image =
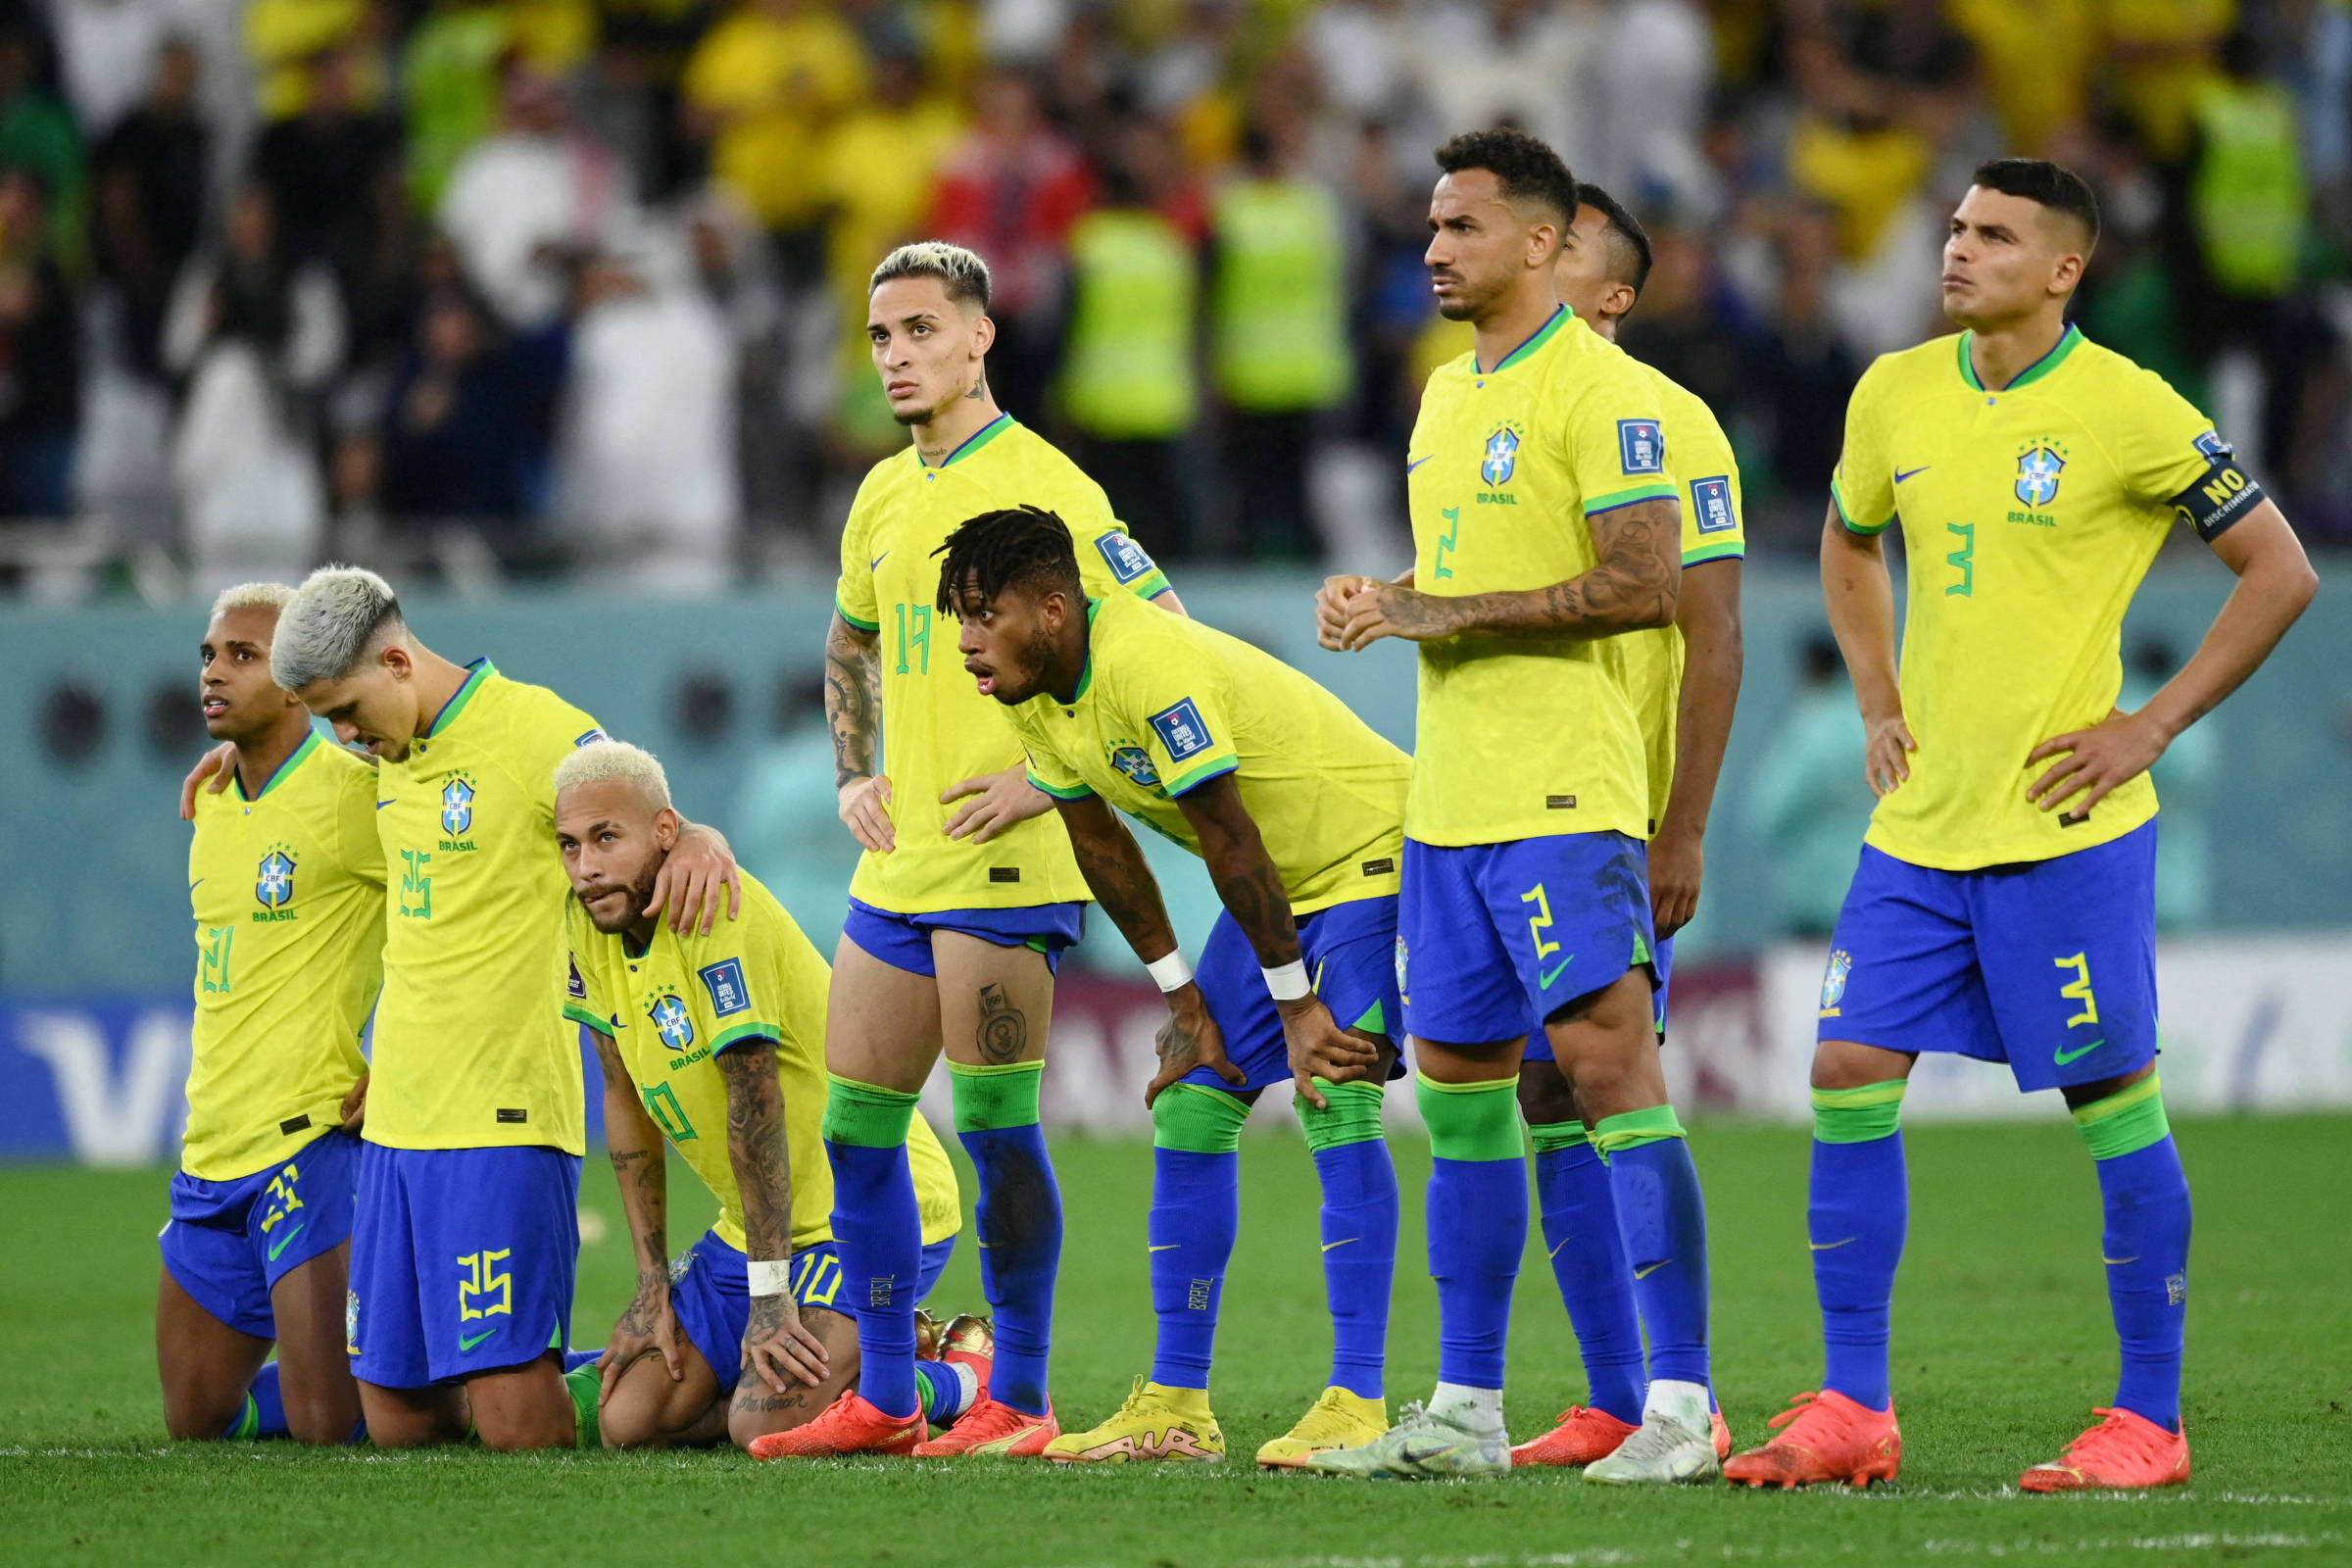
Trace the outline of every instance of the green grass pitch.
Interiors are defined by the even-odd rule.
[[[1310,1401],[1326,1371],[1311,1163],[1294,1138],[1259,1138],[1244,1149],[1244,1231],[1226,1294],[1215,1402],[1235,1457],[1224,1465],[1054,1470],[1039,1464],[881,1461],[758,1466],[730,1452],[662,1455],[304,1452],[287,1446],[167,1445],[150,1360],[155,1234],[165,1212],[163,1175],[0,1167],[0,1319],[12,1344],[0,1363],[0,1562],[314,1564],[334,1561],[528,1564],[758,1562],[1018,1565],[1243,1563],[1350,1568],[1974,1558],[2352,1561],[2352,1118],[2183,1121],[2179,1132],[2198,1201],[2185,1408],[2197,1466],[2192,1487],[2150,1496],[2025,1497],[2010,1489],[2023,1466],[2054,1454],[2112,1392],[2115,1360],[2100,1274],[2095,1180],[2066,1125],[1923,1126],[1908,1133],[1915,1212],[1896,1303],[1896,1383],[1907,1446],[1901,1487],[1869,1494],[1610,1492],[1559,1471],[1446,1486],[1366,1485],[1257,1473],[1248,1456]],[[1800,1129],[1712,1123],[1692,1141],[1710,1198],[1719,1395],[1743,1446],[1820,1366],[1803,1226],[1806,1140]],[[1142,1236],[1150,1160],[1143,1145],[1068,1139],[1055,1147],[1069,1206],[1054,1378],[1065,1420],[1099,1417],[1148,1366],[1151,1335]],[[1510,1430],[1527,1437],[1582,1393],[1582,1372],[1539,1245],[1527,1256],[1513,1329]],[[1434,1298],[1423,1270],[1418,1213],[1426,1148],[1398,1147],[1407,1216],[1392,1332],[1392,1399],[1425,1396],[1435,1372]],[[583,1201],[605,1224],[582,1255],[576,1343],[600,1344],[629,1289],[628,1248],[607,1167],[590,1159]],[[978,1305],[977,1272],[967,1242],[933,1304]],[[673,1247],[707,1219],[707,1203],[680,1202]],[[702,1196],[681,1168],[672,1192]]]

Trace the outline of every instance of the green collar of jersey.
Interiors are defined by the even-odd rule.
[[[236,774],[235,765],[231,763],[231,778],[240,799],[259,800],[275,788],[296,770],[318,748],[318,733],[315,729],[308,732],[302,742],[277,767],[255,795],[246,798],[241,780]]]
[[[1496,374],[1527,359],[1536,353],[1555,335],[1575,314],[1566,304],[1560,304],[1541,327],[1490,369],[1478,369],[1474,354],[1474,370],[1481,375]]]
[[[1975,391],[2016,391],[2053,372],[2084,339],[2079,327],[2070,322],[2053,348],[2016,376],[2002,389],[1989,389],[1984,386],[1974,368],[1971,350],[1974,338],[1973,330],[1963,332],[1958,341],[1958,363],[1961,375],[1968,386]]]
[[[1015,422],[1008,413],[1001,413],[998,416],[968,438],[945,458],[939,466],[943,468],[969,457],[995,439]],[[918,449],[916,454],[918,466],[924,466],[920,454]]]
[[[455,721],[488,677],[498,672],[487,657],[473,662],[468,667],[470,672],[460,688],[436,714],[423,733],[423,738],[431,738],[439,734],[445,726]]]
[[[1071,699],[1060,705],[1066,708],[1072,707],[1085,696],[1091,685],[1092,673],[1092,641],[1094,624],[1103,601],[1090,598],[1087,602],[1087,613],[1089,640],[1087,657],[1082,666],[1081,675]]]

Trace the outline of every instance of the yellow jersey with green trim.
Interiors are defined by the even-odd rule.
[[[1407,483],[1418,591],[1441,597],[1540,589],[1580,576],[1597,562],[1587,519],[1606,510],[1680,495],[1668,462],[1663,396],[1646,370],[1561,307],[1530,339],[1486,370],[1468,354],[1441,366],[1426,385],[1408,450]],[[1649,811],[1642,726],[1627,677],[1626,640],[1465,635],[1419,644],[1418,721],[1405,835],[1426,845],[1462,846],[1597,830],[1646,837]]]
[[[385,910],[383,855],[375,834],[375,768],[313,731],[250,799],[236,780],[222,793],[199,791],[187,865],[198,959],[182,1170],[203,1180],[231,1180],[264,1170],[339,1124],[344,1095],[368,1068],[358,1044],[381,978]]]
[[[1167,578],[1112,514],[1103,490],[1051,444],[1007,416],[1001,416],[933,468],[911,447],[875,466],[860,486],[844,532],[836,605],[844,621],[878,637],[883,723],[880,768],[890,781],[895,849],[862,855],[849,892],[858,900],[897,913],[1029,906],[1090,898],[1059,822],[1034,818],[983,844],[947,838],[944,824],[963,804],[942,805],[938,796],[954,782],[1001,771],[1021,761],[1020,745],[961,665],[956,622],[935,615],[941,561],[934,553],[964,520],[981,513],[1027,504],[1053,511],[1069,526],[1088,595],[1124,593],[1148,600],[1167,591]]]
[[[1847,529],[1873,535],[1900,518],[1909,585],[1898,675],[1905,717],[1916,744],[1907,778],[1878,803],[1865,840],[1890,857],[1951,871],[2045,859],[2117,839],[2150,819],[2158,805],[2147,774],[2119,787],[2077,824],[2027,800],[2026,789],[2052,762],[2026,762],[2040,741],[2100,722],[2114,710],[2121,688],[2120,628],[2128,604],[2178,515],[2212,537],[2260,499],[2206,417],[2155,374],[2068,329],[2050,353],[1998,391],[1980,384],[1965,332],[1877,359],[1853,393],[1832,495]]]
[[[1232,773],[1298,915],[1397,891],[1404,807],[1412,761],[1312,679],[1245,641],[1115,594],[1089,604],[1089,655],[1071,703],[1044,694],[1006,710],[1029,756],[1029,778],[1039,789],[1065,800],[1095,794],[1198,856],[1199,838],[1177,804],[1184,795],[1214,778]]]
[[[594,718],[544,688],[512,681],[481,660],[402,760],[380,764],[375,815],[388,880],[383,990],[377,1012],[365,1137],[386,1147],[416,1149],[547,1146],[579,1155],[584,1150],[583,1093],[577,1038],[544,1004],[551,976],[563,973],[561,935],[570,885],[553,846],[554,768],[575,747],[604,737]]]
[[[1730,441],[1705,402],[1651,367],[1635,362],[1655,385],[1663,401],[1666,434],[1680,487],[1683,567],[1744,557],[1743,516],[1740,474]],[[1647,768],[1649,831],[1654,835],[1670,798],[1675,764],[1681,690],[1685,667],[1685,641],[1679,626],[1669,625],[1623,636],[1629,681],[1641,718]]]
[[[757,879],[744,872],[740,916],[714,922],[710,933],[673,932],[661,921],[644,952],[633,952],[626,936],[601,933],[574,898],[564,920],[567,958],[561,1014],[612,1040],[647,1112],[721,1204],[714,1230],[730,1247],[745,1249],[744,1208],[730,1152],[727,1086],[716,1057],[755,1040],[772,1042],[784,1108],[792,1200],[792,1247],[796,1252],[832,1238],[833,1184],[820,1127],[828,1090],[823,1058],[830,967],[784,908]],[[909,1130],[908,1154],[926,1245],[960,1229],[960,1197],[953,1168],[935,1134],[918,1115]]]

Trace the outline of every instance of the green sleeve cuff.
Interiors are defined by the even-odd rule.
[[[1128,590],[1143,600],[1150,601],[1171,591],[1171,586],[1163,570],[1156,568],[1128,586]]]
[[[782,1029],[774,1023],[761,1021],[750,1021],[729,1028],[717,1036],[711,1046],[711,1053],[714,1056],[736,1047],[756,1041],[761,1041],[781,1045]]]
[[[1679,501],[1679,492],[1673,484],[1658,484],[1610,493],[1588,500],[1583,509],[1585,515],[1589,517],[1598,514],[1646,501],[1662,499]]]
[[[1209,761],[1170,782],[1166,787],[1170,798],[1180,797],[1218,776],[1238,770],[1238,758],[1228,757]]]
[[[845,622],[860,630],[870,632],[879,632],[879,620],[868,621],[851,612],[849,609],[843,605],[837,593],[836,600],[836,612]]]
[[[598,1015],[575,1003],[566,1001],[562,1013],[566,1019],[608,1036],[613,1031],[610,1020]]]
[[[1739,541],[1726,541],[1720,543],[1700,546],[1684,552],[1681,563],[1686,567],[1714,561],[1730,559],[1744,559],[1744,545]]]
[[[1033,770],[1028,770],[1027,775],[1028,782],[1035,788],[1058,800],[1073,801],[1091,797],[1095,792],[1082,784],[1074,786],[1061,786],[1051,783],[1042,778]]]
[[[1892,514],[1875,524],[1863,524],[1856,521],[1837,480],[1833,478],[1831,485],[1833,501],[1838,513],[1842,525],[1850,532],[1864,536],[1874,536],[1883,532],[1893,519]]]

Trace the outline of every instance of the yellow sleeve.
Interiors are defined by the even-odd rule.
[[[861,630],[875,633],[879,628],[879,609],[868,546],[872,530],[873,510],[867,503],[867,487],[871,482],[870,475],[866,485],[861,486],[842,535],[840,571],[836,592],[836,608],[844,621]]]
[[[1673,467],[1682,483],[1684,566],[1719,560],[1743,558],[1745,549],[1740,475],[1729,441],[1705,404],[1688,393],[1669,416],[1677,422],[1670,435],[1677,447]]]
[[[349,769],[338,800],[338,850],[344,865],[358,879],[381,888],[386,880],[385,859],[376,823],[375,786],[377,781],[372,765]]]
[[[1599,377],[1577,398],[1570,415],[1566,436],[1568,461],[1583,498],[1585,517],[1650,500],[1678,498],[1678,489],[1669,466],[1661,398],[1627,359],[1611,362],[1613,372]]]
[[[1124,590],[1148,601],[1169,591],[1170,582],[1141,544],[1109,516],[1106,502],[1100,521],[1071,522],[1073,544],[1088,596],[1098,598],[1115,590]]]
[[[1106,673],[1113,695],[1112,707],[1143,739],[1147,753],[1169,798],[1178,798],[1213,778],[1237,770],[1239,763],[1221,671],[1200,661],[1169,656],[1146,644],[1122,649],[1120,668]]]
[[[1891,467],[1880,407],[1886,378],[1882,369],[1890,362],[1884,356],[1866,371],[1849,399],[1842,451],[1831,486],[1834,503],[1845,527],[1856,534],[1874,535],[1884,531],[1896,513]]]
[[[716,1029],[710,1046],[713,1056],[750,1041],[764,1040],[781,1044],[787,1036],[783,1024],[786,984],[778,932],[762,912],[745,920],[718,922],[710,938],[699,943],[695,972]]]
[[[2126,490],[2144,501],[2171,506],[2174,515],[2210,542],[2265,499],[2259,485],[2238,466],[2233,449],[2203,415],[2154,372],[2138,369],[2132,391],[2123,400],[2125,420],[2119,455]]]
[[[565,994],[562,1005],[563,1017],[608,1036],[612,1035],[614,1027],[601,981],[597,959],[603,938],[576,900],[568,901],[564,930],[566,947]]]

